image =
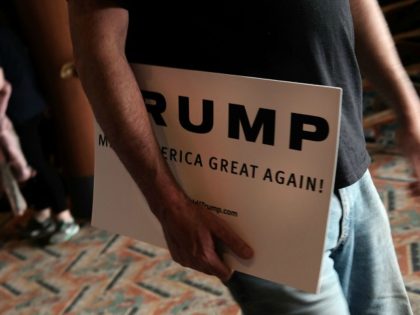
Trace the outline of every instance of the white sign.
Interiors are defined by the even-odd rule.
[[[234,269],[311,292],[317,292],[321,266],[328,213],[335,175],[341,98],[341,89],[335,88],[247,77],[142,65],[133,65],[132,67],[143,93],[162,153],[180,184],[191,198],[224,218],[255,250],[255,258],[244,262],[228,252],[225,258]],[[93,225],[156,245],[166,247],[160,224],[152,214],[143,196],[114,153],[101,130],[97,127]]]

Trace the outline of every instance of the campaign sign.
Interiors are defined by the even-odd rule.
[[[193,200],[223,218],[255,251],[254,259],[243,261],[227,250],[224,259],[236,270],[311,292],[318,290],[329,206],[334,183],[336,164],[342,91],[338,88],[239,76],[136,64],[132,66],[143,95],[162,154],[178,182]],[[166,246],[161,226],[150,210],[145,199],[117,157],[101,130],[96,128],[96,153],[93,225],[162,247]]]

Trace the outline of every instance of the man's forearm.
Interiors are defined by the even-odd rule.
[[[396,50],[395,45],[383,15],[376,0],[350,0],[354,24],[356,43],[356,50],[358,59],[362,72],[375,86],[379,91],[396,109],[402,122],[406,127],[410,128],[416,124],[420,113],[417,94],[405,70],[402,65]]]
[[[144,194],[155,214],[159,216],[162,208],[173,199],[185,197],[177,185],[161,155],[153,133],[139,88],[124,53],[125,41],[128,19],[128,13],[123,9],[104,4],[104,1],[88,0],[71,0],[69,4],[72,33],[75,50],[78,71],[98,121],[118,155]]]

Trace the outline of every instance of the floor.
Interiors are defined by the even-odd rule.
[[[142,314],[213,314],[230,315],[241,313],[224,287],[214,278],[181,267],[171,261],[165,251],[131,239],[87,226],[83,227],[79,235],[66,244],[45,247],[37,246],[16,238],[15,232],[21,227],[22,222],[14,220],[7,214],[2,214],[0,218],[0,314],[123,314],[127,315]],[[370,170],[389,213],[396,250],[415,314],[420,314],[420,204],[408,197],[406,188],[411,178],[411,172],[409,166],[399,153],[392,150],[385,150],[375,146],[370,149],[373,160]]]
[[[4,244],[0,256],[0,314],[175,314],[238,314],[238,309],[217,280],[182,268],[170,260],[166,252],[134,240],[90,227],[84,227],[79,235],[73,240],[64,245],[41,247],[34,247],[22,241],[11,241]]]

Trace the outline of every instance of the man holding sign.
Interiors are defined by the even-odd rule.
[[[218,277],[225,282],[246,314],[412,314],[394,253],[386,214],[367,171],[369,159],[365,146],[362,124],[361,82],[353,37],[355,33],[358,60],[364,71],[400,110],[403,124],[403,144],[416,169],[420,167],[420,102],[400,63],[376,0],[323,0],[261,1],[256,6],[235,1],[215,3],[172,3],[145,4],[132,0],[70,0],[70,17],[79,73],[95,112],[98,121],[118,155],[143,193],[150,207],[162,226],[168,246],[174,260],[184,265]],[[243,259],[252,258],[253,250],[219,217],[191,200],[178,185],[164,160],[152,130],[142,95],[129,62],[146,64],[339,87],[343,89],[340,141],[334,194],[331,204],[319,294],[311,294],[240,273],[233,273],[219,255],[217,243],[221,243]],[[300,116],[294,116],[293,137],[289,144],[292,150],[299,150],[309,141],[322,141],[328,132],[322,122]],[[420,190],[417,182],[412,185],[417,194]]]

